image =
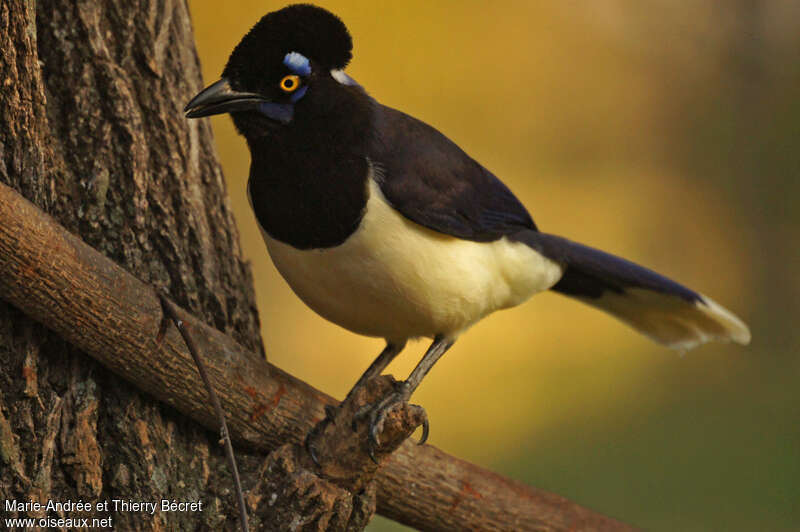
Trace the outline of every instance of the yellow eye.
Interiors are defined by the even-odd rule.
[[[283,91],[288,93],[293,92],[300,86],[300,80],[299,76],[295,75],[287,75],[281,79],[280,84],[279,82],[280,87]]]

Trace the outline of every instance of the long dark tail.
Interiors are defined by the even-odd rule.
[[[564,267],[564,275],[551,289],[607,312],[659,343],[681,350],[689,349],[709,341],[733,341],[743,344],[749,343],[751,337],[749,329],[738,317],[709,298],[691,290],[653,271],[621,258],[554,235],[529,231],[514,236]]]

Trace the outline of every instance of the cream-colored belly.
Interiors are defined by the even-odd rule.
[[[535,293],[550,288],[562,275],[561,267],[523,244],[503,238],[495,242],[483,243],[462,240],[432,231],[405,218],[389,206],[377,184],[370,178],[367,211],[358,229],[341,245],[328,249],[299,250],[263,234],[274,264],[296,294],[311,308],[325,318],[356,333],[394,340],[441,334],[455,336],[491,312],[519,304]]]

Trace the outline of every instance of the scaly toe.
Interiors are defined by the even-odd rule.
[[[387,414],[397,406],[405,402],[405,398],[399,392],[392,392],[381,400],[370,412],[369,437],[370,443],[376,447],[380,446],[379,436],[383,429]]]
[[[314,463],[318,466],[321,467],[316,447],[314,442],[322,435],[329,424],[335,424],[335,416],[337,412],[337,407],[333,405],[325,405],[325,417],[316,424],[307,434],[304,440],[304,447]]]
[[[375,406],[374,404],[365,404],[358,409],[354,414],[352,420],[352,424],[351,426],[354,433],[358,430],[358,424],[364,419],[368,416]]]

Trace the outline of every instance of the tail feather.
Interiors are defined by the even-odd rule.
[[[675,349],[686,350],[710,341],[732,341],[747,345],[751,337],[748,327],[735,315],[706,296],[691,290],[655,272],[619,257],[552,235],[527,231],[515,237],[564,266],[564,275],[551,289],[589,304],[614,316],[655,341]]]

